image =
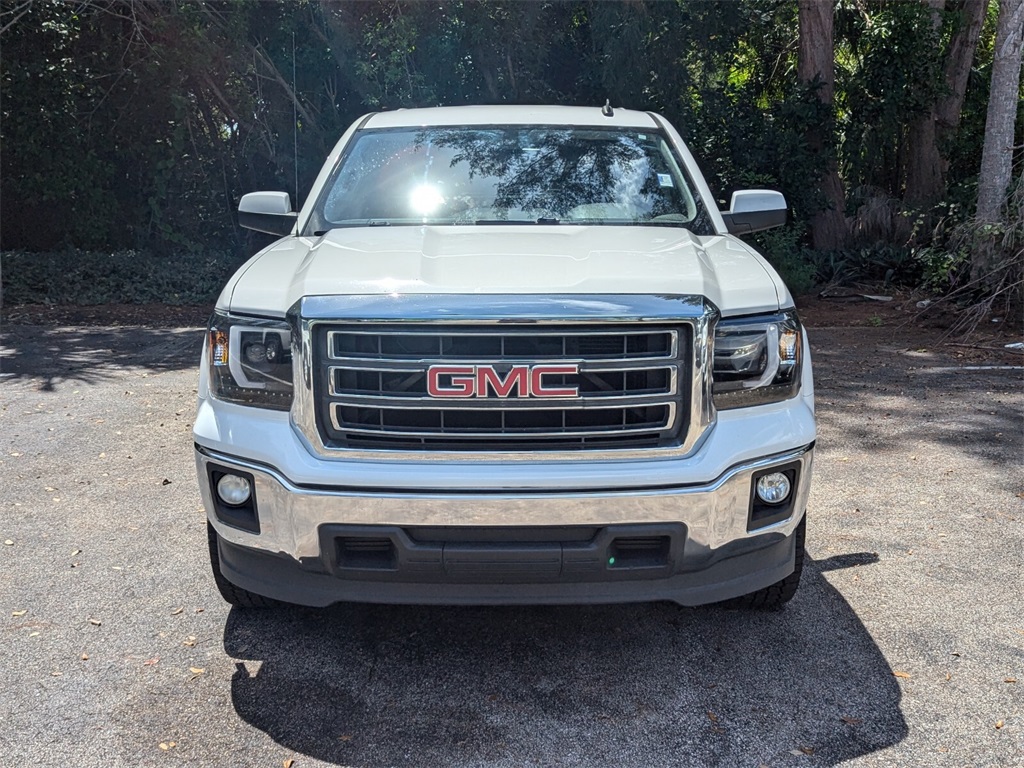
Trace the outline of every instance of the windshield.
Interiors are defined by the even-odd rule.
[[[490,127],[407,128],[360,132],[348,147],[316,207],[308,229],[315,234],[345,226],[514,224],[519,223],[684,226],[699,234],[711,234],[713,230],[699,198],[664,138],[656,132],[626,129],[517,126]]]

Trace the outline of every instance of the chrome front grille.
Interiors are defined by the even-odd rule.
[[[691,393],[692,327],[689,323],[528,324],[379,324],[317,322],[311,340],[314,355],[313,378],[318,430],[327,449],[447,451],[582,451],[612,448],[646,448],[678,445],[688,426]],[[502,397],[484,382],[481,393],[457,398],[433,397],[428,390],[428,372],[432,366],[452,366],[459,372],[486,366],[502,381],[512,381],[513,367],[567,364],[579,373],[545,374],[544,385],[547,390],[576,390],[572,397],[536,396],[524,390],[525,377]],[[477,382],[476,372],[464,378]]]

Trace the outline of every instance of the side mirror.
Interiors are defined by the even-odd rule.
[[[238,208],[239,214],[238,219],[241,226],[253,230],[282,236],[290,234],[297,220],[297,214],[292,208],[289,194],[285,192],[262,191],[245,194],[240,200]]]
[[[721,213],[729,232],[733,234],[745,234],[780,226],[786,223],[787,215],[787,205],[784,197],[780,192],[769,190],[741,190],[733,193],[729,211],[722,211]]]

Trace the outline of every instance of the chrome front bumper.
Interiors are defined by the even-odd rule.
[[[246,561],[254,571],[268,572],[266,563],[246,558],[245,553],[270,557],[272,562],[288,561],[300,569],[326,571],[330,555],[321,548],[321,528],[329,526],[378,527],[382,530],[433,527],[486,528],[580,526],[601,527],[678,524],[684,533],[669,579],[608,586],[596,600],[671,599],[690,604],[728,598],[764,587],[793,571],[791,547],[764,567],[726,567],[721,577],[712,574],[732,562],[789,542],[806,509],[813,458],[813,445],[736,465],[710,483],[677,487],[575,492],[472,492],[450,493],[309,487],[295,485],[274,469],[197,447],[196,458],[203,498],[210,520],[225,545],[239,557],[224,556],[226,576],[251,591],[315,606],[339,600],[363,599],[388,602],[492,602],[515,602],[510,598],[498,596],[494,586],[448,592],[437,585],[424,593],[422,584],[393,584],[360,593],[358,583],[319,574],[322,595],[311,587],[277,593],[273,581],[260,581],[260,573],[244,573]],[[257,535],[219,522],[208,478],[210,464],[220,470],[248,472],[254,479],[260,531]],[[785,465],[799,468],[790,516],[767,525],[751,527],[749,516],[753,478],[758,472]],[[525,584],[518,591],[506,583],[497,592],[510,588],[526,602],[596,601],[590,593],[580,596],[578,588],[552,589],[551,585]],[[686,596],[697,587],[700,597]]]

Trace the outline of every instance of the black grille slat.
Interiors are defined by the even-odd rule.
[[[370,326],[321,323],[315,327],[314,392],[317,403],[317,426],[327,448],[481,451],[593,450],[605,448],[659,447],[677,444],[687,425],[689,381],[690,326],[631,323],[579,326],[549,324],[465,326],[396,323]],[[490,366],[503,378],[514,366],[568,364],[578,366],[579,374],[545,374],[545,387],[577,388],[578,397],[538,397],[515,386],[507,397],[498,397],[492,387],[484,397],[450,398],[429,397],[426,374],[431,365]]]
[[[335,366],[332,393],[337,395],[402,396],[422,398],[427,397],[426,372],[370,371]],[[670,392],[671,376],[671,367],[656,367],[641,372],[625,370],[597,371],[582,368],[577,383],[581,393],[596,396],[666,394]],[[549,376],[546,380],[549,385],[569,386],[573,384],[569,376]]]
[[[663,548],[667,543],[665,537],[657,536],[649,537],[620,537],[615,540],[615,544],[617,548],[624,551],[628,550],[632,551],[659,550]]]
[[[339,420],[345,423],[349,430],[364,433],[368,431],[421,433],[425,436],[435,435],[439,429],[453,436],[461,433],[495,437],[507,434],[506,416],[522,416],[514,430],[525,435],[534,432],[550,432],[552,428],[562,429],[566,434],[589,431],[600,427],[636,430],[659,430],[667,427],[668,409],[662,405],[645,409],[618,409],[540,410],[491,409],[486,411],[471,411],[467,409],[456,409],[431,411],[419,409],[352,409],[342,406]],[[527,426],[530,419],[540,422],[533,426]],[[559,419],[561,424],[551,423]]]
[[[360,537],[339,538],[339,545],[345,552],[372,552],[389,551],[392,545],[390,539],[384,538]]]
[[[415,356],[452,360],[463,358],[476,360],[520,357],[537,361],[582,357],[589,360],[656,357],[666,358],[670,356],[672,330],[653,333],[635,331],[575,336],[571,333],[496,333],[492,331],[471,332],[466,330],[411,333],[399,330],[376,335],[361,330],[334,332],[331,356],[335,358],[355,358],[405,361]]]

